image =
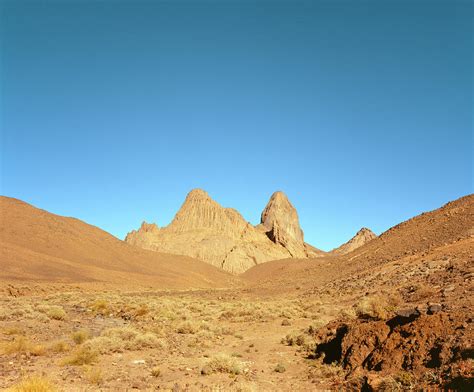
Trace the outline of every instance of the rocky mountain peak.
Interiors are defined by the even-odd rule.
[[[304,236],[303,232],[299,224],[299,218],[296,210],[289,200],[285,193],[278,191],[271,196],[269,201],[261,215],[261,223],[265,229],[268,236],[272,241],[285,247],[293,257],[305,257]]]
[[[353,240],[357,239],[358,238],[363,238],[366,240],[370,240],[378,236],[369,229],[365,227],[362,227],[356,234],[352,239]]]
[[[186,197],[185,202],[200,201],[207,201],[211,200],[211,199],[209,195],[205,190],[198,188],[191,190]]]
[[[350,252],[364,245],[373,239],[377,237],[369,228],[363,227],[356,233],[354,237],[350,239],[350,240],[339,247],[333,250],[332,252],[338,254],[345,254]]]
[[[139,230],[145,232],[158,232],[159,230],[159,228],[157,224],[153,223],[148,223],[145,221],[143,221],[141,225]]]
[[[207,192],[201,189],[193,189],[187,196],[183,204],[166,230],[177,233],[195,230],[205,230],[209,232],[226,234],[231,237],[239,236],[247,223],[240,215],[231,214],[223,207],[212,199]]]

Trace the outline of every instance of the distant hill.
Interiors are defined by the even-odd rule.
[[[234,278],[223,271],[203,262],[188,257],[169,255],[136,248],[118,239],[106,232],[77,219],[59,216],[34,207],[19,200],[7,197],[0,197],[0,280],[28,280],[52,282],[105,282],[125,284],[143,284],[165,288],[221,287],[229,284]]]
[[[361,228],[354,237],[353,237],[347,242],[343,244],[337,248],[331,251],[331,253],[339,255],[347,254],[364,245],[373,239],[377,237],[370,229],[365,228]]]

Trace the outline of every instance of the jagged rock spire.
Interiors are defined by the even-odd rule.
[[[299,224],[299,218],[296,210],[287,197],[283,192],[277,191],[272,195],[261,216],[261,224],[265,227],[267,234],[272,241],[285,247],[293,257],[305,257],[304,236],[303,232]]]

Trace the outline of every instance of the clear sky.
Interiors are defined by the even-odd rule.
[[[1,62],[1,194],[15,197],[52,212],[79,218],[102,228],[121,238],[145,220],[167,225],[191,188],[202,187],[220,204],[237,209],[254,225],[272,192],[283,189],[298,210],[306,241],[327,251],[350,238],[362,225],[380,233],[401,221],[473,192],[473,7],[471,1],[383,1],[133,1],[2,1],[0,6]]]

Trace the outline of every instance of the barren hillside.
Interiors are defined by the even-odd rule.
[[[382,266],[389,262],[415,255],[420,256],[437,248],[451,244],[461,240],[472,240],[474,224],[474,195],[469,195],[448,203],[442,207],[433,211],[424,213],[399,224],[386,231],[366,244],[345,255],[336,255],[332,254],[322,258],[303,260],[279,260],[256,266],[244,273],[243,277],[258,286],[280,287],[313,286],[321,282],[351,274],[367,269],[371,270],[378,266]]]
[[[197,260],[183,256],[177,256],[143,250],[131,246],[100,229],[73,218],[62,217],[34,207],[17,199],[0,196],[0,280],[27,280],[53,282],[109,282],[123,284],[137,283],[166,288],[184,288],[226,286],[233,278],[225,272]]]

